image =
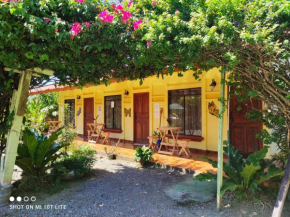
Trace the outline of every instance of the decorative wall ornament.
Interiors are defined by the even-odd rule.
[[[124,95],[126,98],[129,94],[129,91],[127,90],[124,91]]]
[[[125,117],[129,116],[130,118],[131,116],[131,108],[129,109],[124,108]]]
[[[217,117],[219,114],[219,109],[217,109],[217,107],[213,101],[211,102],[209,102],[208,105],[208,109],[210,114]]]
[[[77,112],[77,116],[79,116],[81,113],[81,108],[80,106]]]
[[[211,91],[213,91],[216,85],[216,82],[213,78],[212,80],[212,84],[211,82],[210,87]]]

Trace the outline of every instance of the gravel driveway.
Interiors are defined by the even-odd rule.
[[[160,217],[183,216],[181,217],[192,216],[206,216],[210,217],[219,216],[270,216],[269,209],[259,213],[252,209],[233,208],[225,208],[223,212],[219,213],[216,210],[216,205],[215,201],[199,204],[194,204],[180,205],[164,194],[163,190],[167,187],[191,176],[190,174],[181,174],[177,172],[171,172],[167,170],[152,168],[138,169],[136,163],[119,160],[110,161],[103,157],[97,156],[97,161],[95,165],[94,175],[89,179],[71,183],[71,187],[53,195],[36,195],[36,202],[13,202],[7,207],[1,208],[0,216],[92,216],[122,216],[126,217],[141,216]],[[17,198],[17,193],[13,195]],[[21,205],[24,205],[22,209]]]

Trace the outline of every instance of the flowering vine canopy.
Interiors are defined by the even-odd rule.
[[[48,68],[55,71],[55,76],[60,79],[62,84],[76,84],[83,85],[89,83],[93,84],[106,83],[112,78],[121,79],[141,79],[156,73],[172,73],[176,67],[181,70],[193,69],[198,73],[216,66],[226,66],[229,70],[244,59],[238,59],[240,49],[250,44],[258,44],[266,47],[269,52],[279,53],[288,42],[284,42],[289,31],[289,4],[283,0],[241,0],[233,2],[226,0],[138,0],[122,1],[122,4],[98,0],[2,0],[0,4],[0,65],[21,70],[35,67]]]
[[[285,0],[126,0],[121,3],[101,0],[0,0],[0,74],[7,67],[20,70],[31,69],[36,67],[52,69],[61,84],[78,85],[108,83],[111,78],[120,79],[141,79],[154,74],[171,74],[177,67],[180,71],[193,70],[195,76],[214,67],[219,67],[224,71],[230,71],[229,84],[238,81],[245,86],[249,97],[258,97],[274,108],[270,113],[272,122],[275,118],[283,119],[290,139],[290,57],[289,53],[290,17],[290,2]],[[2,85],[9,86],[9,80],[0,81]]]

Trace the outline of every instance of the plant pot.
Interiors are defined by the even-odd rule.
[[[7,185],[2,187],[0,185],[0,207],[7,205],[9,203],[9,199],[11,195],[12,191],[12,187],[11,185]]]
[[[112,160],[115,159],[115,155],[113,154],[107,154],[107,158],[108,160]]]
[[[157,140],[157,146],[159,149],[162,141],[162,140]]]
[[[145,164],[145,161],[143,160],[139,161],[137,161],[138,165],[139,168],[143,168]]]

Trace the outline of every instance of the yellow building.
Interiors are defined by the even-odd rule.
[[[163,78],[155,76],[149,77],[145,79],[141,86],[139,80],[133,81],[128,80],[117,83],[112,83],[108,86],[103,85],[82,87],[82,89],[71,88],[67,87],[54,90],[59,92],[59,120],[63,121],[64,107],[65,102],[70,105],[72,116],[71,118],[74,123],[79,134],[86,136],[88,128],[87,124],[95,122],[100,123],[105,123],[105,132],[111,132],[110,138],[122,138],[128,142],[137,143],[148,143],[147,137],[151,135],[159,126],[177,126],[182,127],[179,138],[190,140],[188,147],[194,149],[198,149],[206,151],[217,151],[218,143],[218,119],[215,114],[218,114],[220,90],[220,73],[218,69],[214,69],[204,73],[197,81],[193,76],[193,71],[188,71],[183,73],[183,77],[178,77],[177,73]],[[231,100],[224,116],[224,124],[223,132],[224,140],[227,140],[229,130],[230,132],[230,141],[237,149],[244,153],[250,153],[262,147],[262,141],[256,138],[256,134],[262,129],[261,123],[247,120],[244,116],[249,109],[235,100]],[[213,79],[216,81],[216,85],[212,91],[210,85]],[[256,108],[261,108],[262,103],[257,102]],[[239,112],[236,109],[238,106],[242,108]],[[226,88],[226,95],[229,89]]]

